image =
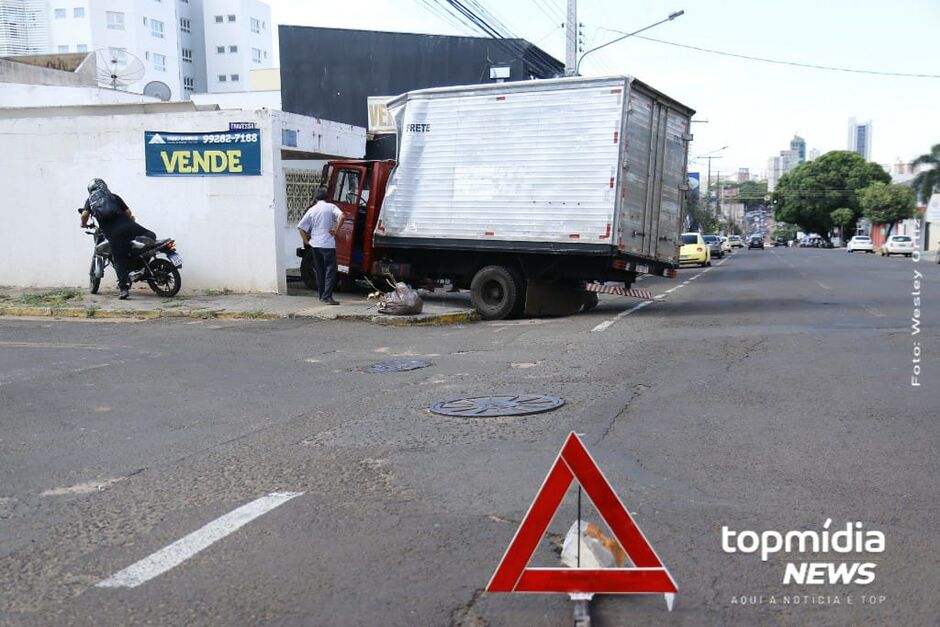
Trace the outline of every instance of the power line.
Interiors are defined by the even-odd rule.
[[[771,59],[721,51],[667,41],[644,36],[636,35],[637,38],[657,43],[704,52],[712,54],[768,63],[813,69],[883,76],[917,78],[940,78],[940,75],[934,74],[891,72],[837,67]],[[611,29],[605,29],[613,32],[622,33],[622,31]]]

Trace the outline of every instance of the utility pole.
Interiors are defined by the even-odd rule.
[[[567,0],[567,16],[565,25],[566,41],[565,76],[575,76],[577,73],[578,57],[577,59],[578,47],[578,36],[577,7],[577,0]]]

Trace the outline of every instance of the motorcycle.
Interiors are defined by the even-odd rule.
[[[138,236],[131,243],[132,252],[128,261],[130,271],[128,277],[131,282],[146,281],[151,290],[161,297],[174,297],[181,289],[181,277],[178,269],[182,267],[182,259],[176,251],[173,238],[154,240],[148,237]],[[93,255],[89,272],[89,289],[92,294],[97,294],[101,280],[108,265],[113,265],[111,246],[92,216],[89,220],[85,233],[93,237],[94,244]]]

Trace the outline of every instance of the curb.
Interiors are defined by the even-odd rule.
[[[371,313],[363,314],[352,313],[338,314],[331,316],[297,313],[278,314],[258,311],[254,312],[232,312],[221,310],[178,309],[174,310],[156,309],[125,310],[117,309],[105,309],[94,307],[40,307],[6,306],[0,308],[0,315],[18,317],[89,318],[125,318],[149,320],[158,318],[175,319],[179,318],[233,320],[238,319],[267,320],[286,319],[363,321],[386,326],[423,326],[457,324],[479,320],[478,314],[471,310],[438,314],[423,314],[412,316],[389,317]]]

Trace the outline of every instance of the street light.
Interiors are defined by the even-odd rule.
[[[598,50],[629,37],[643,32],[668,21],[671,21],[683,15],[685,10],[680,10],[669,14],[667,18],[630,33],[627,33],[615,39],[589,50],[582,54],[577,63],[576,67],[575,74],[579,75],[580,64],[587,55]]]
[[[706,197],[706,208],[710,210],[710,196],[711,174],[711,159],[719,159],[723,157],[713,155],[730,147],[727,145],[703,154],[693,158],[693,161],[699,159],[704,158],[708,158],[708,171],[706,185],[707,196]],[[720,206],[720,199],[719,201],[719,208]]]

